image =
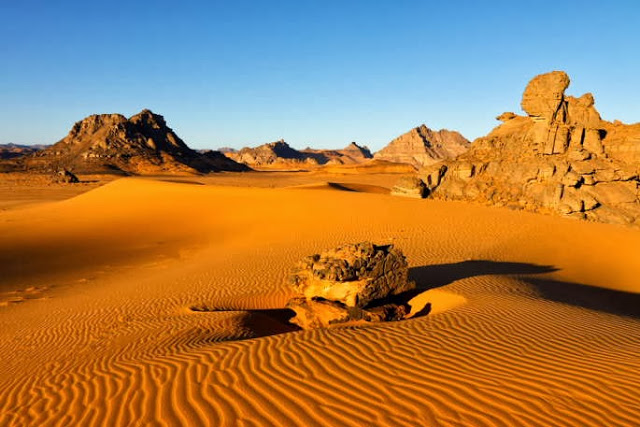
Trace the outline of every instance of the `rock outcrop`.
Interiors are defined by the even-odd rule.
[[[405,176],[400,178],[392,188],[390,194],[392,195],[405,197],[418,198],[423,198],[428,195],[428,191],[427,187],[423,181],[419,178],[414,176]]]
[[[470,142],[459,133],[455,131],[444,130],[436,131],[431,130],[426,125],[421,125],[391,141],[386,147],[375,153],[374,158],[393,162],[410,164],[419,167],[426,166],[444,160],[454,158],[463,153],[469,148]]]
[[[593,221],[640,225],[640,124],[631,126],[603,121],[594,105],[594,97],[589,93],[577,98],[565,95],[570,79],[565,72],[555,71],[534,78],[528,85],[524,93],[521,105],[527,116],[520,116],[510,112],[497,117],[503,123],[486,136],[475,140],[468,151],[451,161],[444,161],[423,169],[421,176],[429,188],[433,198],[471,200],[499,206],[506,206],[541,212],[550,212]]]
[[[148,110],[144,110],[128,119],[121,114],[110,114],[92,115],[76,123],[65,138],[46,149],[20,159],[19,169],[53,171],[64,169],[80,173],[118,172],[130,174],[181,173],[204,173],[225,170],[248,170],[246,166],[240,165],[224,157],[203,155],[189,148],[167,125],[163,117]]]
[[[403,254],[391,245],[379,246],[369,242],[345,245],[329,251],[307,257],[297,265],[291,277],[291,283],[297,295],[289,302],[288,307],[297,312],[292,322],[306,329],[325,327],[349,321],[360,320],[368,321],[397,320],[402,318],[410,311],[405,305],[380,303],[387,297],[400,294],[414,288],[415,284],[408,279],[408,264]]]
[[[284,140],[261,145],[254,148],[246,147],[238,151],[227,150],[223,153],[228,157],[238,162],[252,167],[276,169],[312,169],[324,164],[357,164],[373,157],[367,147],[360,146],[354,142],[341,150],[317,149],[307,148],[303,150],[297,150],[288,145]]]

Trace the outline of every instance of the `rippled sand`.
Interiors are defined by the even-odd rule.
[[[461,203],[396,198],[384,193],[396,178],[381,176],[282,175],[265,173],[165,182],[148,179],[120,179],[67,200],[4,204],[0,223],[0,425],[399,425],[595,425],[636,425],[640,417],[640,231]],[[414,306],[430,306],[430,314],[399,322],[304,332],[287,325],[283,308],[290,295],[286,282],[288,270],[299,258],[345,243],[363,240],[395,244],[408,255],[412,276],[423,292],[413,299]]]

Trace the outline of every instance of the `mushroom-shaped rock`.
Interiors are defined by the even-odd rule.
[[[527,86],[524,92],[521,104],[522,109],[530,116],[547,118],[549,120],[553,120],[564,98],[564,93],[570,82],[568,75],[562,71],[555,71],[548,73],[539,75],[532,79]]]
[[[403,254],[391,245],[376,245],[370,242],[346,245],[325,252],[307,257],[297,265],[291,277],[291,284],[298,295],[288,302],[288,307],[297,313],[291,321],[306,329],[329,326],[333,324],[359,320],[369,321],[398,320],[408,313],[408,308],[404,305],[391,304],[381,305],[380,301],[388,297],[400,294],[414,288],[416,284],[408,279],[408,264]]]

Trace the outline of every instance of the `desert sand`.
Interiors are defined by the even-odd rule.
[[[640,230],[466,203],[393,197],[387,194],[398,176],[249,173],[185,179],[124,178],[60,193],[51,188],[18,202],[5,190],[0,217],[0,426],[48,425],[443,425],[452,426],[509,425],[636,425],[640,417]],[[403,321],[303,331],[287,324],[283,308],[292,293],[286,279],[293,264],[303,257],[338,245],[366,240],[397,245],[408,257],[411,277],[421,290],[411,302],[413,317]]]

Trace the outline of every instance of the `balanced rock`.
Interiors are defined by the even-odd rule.
[[[291,321],[306,329],[327,326],[354,320],[374,321],[385,320],[397,320],[406,314],[407,308],[400,305],[383,305],[384,308],[372,308],[387,297],[400,294],[414,288],[416,284],[408,279],[408,264],[403,254],[391,245],[378,246],[370,242],[346,245],[325,252],[307,257],[296,266],[291,277],[291,282],[297,296],[289,301],[288,307],[294,310],[297,314]]]
[[[407,197],[418,198],[423,198],[427,196],[428,192],[427,186],[425,184],[421,179],[413,176],[406,176],[399,179],[391,190],[391,195]]]
[[[524,92],[521,104],[522,109],[531,116],[549,119],[554,118],[560,107],[564,99],[564,93],[570,82],[568,75],[561,71],[554,71],[549,73],[536,76],[528,84]]]

